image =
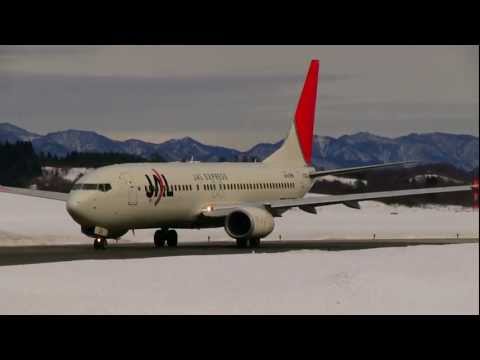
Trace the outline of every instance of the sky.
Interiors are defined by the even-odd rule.
[[[244,150],[260,142],[274,142],[284,137],[289,129],[310,60],[316,58],[320,60],[320,71],[315,134],[336,137],[363,131],[389,137],[437,131],[479,136],[479,51],[477,46],[257,46],[0,46],[0,122],[8,122],[39,134],[70,129],[91,130],[119,140],[135,138],[158,143],[173,138],[192,137],[207,144],[228,146]]]

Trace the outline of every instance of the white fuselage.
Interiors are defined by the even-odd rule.
[[[136,229],[167,227],[178,228],[196,228],[222,226],[222,224],[207,221],[198,215],[209,207],[218,207],[224,204],[263,203],[270,200],[291,199],[302,198],[310,189],[313,183],[308,174],[314,170],[312,167],[282,168],[262,163],[192,163],[147,163],[116,165],[100,168],[85,176],[79,181],[71,192],[67,205],[67,209],[72,218],[83,227],[93,227],[97,226],[108,229],[110,235]]]

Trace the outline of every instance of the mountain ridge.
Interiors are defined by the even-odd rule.
[[[365,165],[384,162],[414,160],[425,162],[446,162],[468,171],[478,167],[478,156],[479,138],[472,135],[439,132],[425,133],[412,133],[393,138],[377,135],[367,132],[358,132],[353,134],[336,137],[315,135],[313,147],[313,164],[318,168],[332,168]],[[135,139],[129,139],[124,141],[114,140],[93,131],[71,129],[53,132],[43,135],[36,134],[9,123],[0,123],[0,142],[31,141],[36,152],[50,153],[57,156],[64,156],[71,152],[112,152],[125,153],[150,158],[159,155],[168,161],[188,161],[192,159],[199,161],[250,161],[254,159],[261,161],[281,146],[283,139],[273,143],[259,143],[244,151],[226,147],[206,144],[188,136],[178,139],[171,139],[161,143],[153,143]]]

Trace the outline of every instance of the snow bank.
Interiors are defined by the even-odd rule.
[[[295,251],[275,254],[207,255],[164,257],[133,260],[114,260],[80,261],[5,267],[0,268],[0,314],[17,314],[478,314],[479,298],[479,244],[456,244],[373,249],[350,251]]]
[[[354,186],[357,181],[361,181],[364,185],[367,185],[367,180],[358,180],[354,178],[340,177],[339,177],[332,175],[327,175],[320,178],[319,179],[321,182],[322,180],[331,182],[338,181],[341,183],[349,185]]]
[[[80,178],[82,176],[94,170],[93,168],[74,168],[76,167],[70,168],[48,167],[42,167],[42,172],[44,175],[51,175],[57,172],[59,176],[65,179],[73,182]]]

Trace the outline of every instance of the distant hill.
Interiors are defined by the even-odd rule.
[[[352,135],[346,135],[336,138],[315,135],[313,150],[313,162],[316,167],[325,169],[350,166],[355,166],[394,161],[417,160],[429,163],[448,163],[467,171],[479,166],[479,138],[469,135],[462,135],[434,132],[436,133],[412,134],[395,138],[382,137],[366,132],[360,132]],[[69,130],[40,135],[32,133],[8,123],[1,123],[0,128],[0,142],[32,141],[35,152],[43,152],[58,156],[65,156],[72,152],[100,152],[123,153],[139,156],[149,159],[158,156],[168,161],[187,161],[191,159],[202,161],[243,161],[262,160],[281,146],[282,140],[275,143],[261,143],[244,152],[230,148],[204,144],[189,137],[174,139],[158,144],[132,139],[124,141],[113,140],[91,131]]]
[[[0,123],[0,143],[6,143],[4,142],[14,143],[18,141],[31,141],[36,138],[41,137],[41,135],[31,133],[23,129],[8,123]]]

